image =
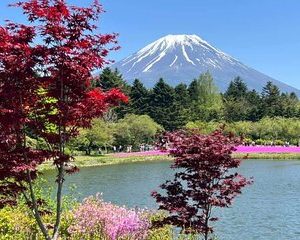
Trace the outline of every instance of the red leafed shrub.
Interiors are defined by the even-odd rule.
[[[209,234],[213,232],[210,222],[218,220],[212,213],[213,208],[218,207],[227,207],[231,205],[234,198],[241,193],[241,189],[252,182],[232,170],[240,166],[240,160],[234,159],[231,155],[239,141],[231,136],[225,136],[221,131],[217,131],[209,135],[205,135],[195,132],[191,132],[179,131],[181,132],[170,133],[166,135],[172,149],[169,154],[176,158],[171,168],[177,169],[173,181],[168,181],[160,186],[166,193],[165,195],[153,191],[152,195],[159,204],[159,209],[168,211],[170,215],[162,221],[157,223],[159,225],[170,224],[181,228],[183,233],[187,233],[202,234],[206,240],[209,238]]]
[[[97,0],[89,7],[68,6],[64,0],[26,0],[13,5],[21,8],[31,23],[30,26],[9,22],[4,26],[0,26],[0,207],[9,204],[15,204],[17,196],[22,193],[31,207],[38,224],[46,239],[58,239],[61,215],[62,188],[66,174],[79,170],[71,163],[72,157],[65,152],[66,145],[70,139],[76,137],[78,133],[78,128],[89,127],[93,118],[101,117],[108,108],[121,102],[126,102],[127,98],[123,93],[116,89],[104,93],[99,89],[90,89],[93,71],[102,67],[107,63],[106,56],[112,50],[118,49],[116,38],[117,34],[95,34],[96,30],[94,23],[103,11]],[[37,171],[37,166],[51,158],[57,170],[57,196],[56,220],[53,226],[53,233],[51,237],[49,231],[42,221],[39,211],[39,205],[34,193],[33,182],[38,176]],[[27,132],[39,139],[42,138],[47,144],[48,150],[31,149],[26,142]]]

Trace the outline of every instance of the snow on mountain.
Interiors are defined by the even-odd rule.
[[[148,45],[132,55],[111,66],[113,68],[117,68],[128,82],[132,82],[136,78],[140,79],[147,87],[153,87],[157,80],[162,77],[170,84],[174,86],[181,82],[189,84],[193,79],[197,77],[202,73],[208,71],[212,74],[218,87],[222,92],[226,89],[230,81],[239,76],[245,81],[250,89],[255,89],[261,91],[262,87],[270,80],[279,87],[283,92],[295,92],[300,96],[300,90],[292,87],[282,82],[276,80],[245,65],[239,61],[211,45],[196,35],[167,35]]]

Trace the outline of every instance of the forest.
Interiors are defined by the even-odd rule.
[[[210,133],[221,127],[225,127],[225,132],[231,132],[244,139],[245,144],[273,145],[281,145],[288,144],[299,145],[300,120],[300,103],[296,93],[284,93],[274,84],[268,82],[261,92],[249,89],[244,81],[239,76],[232,80],[224,93],[219,92],[210,73],[206,72],[195,79],[188,85],[180,84],[174,87],[170,86],[161,77],[152,89],[147,89],[139,79],[135,79],[132,85],[127,83],[117,69],[106,68],[93,82],[94,87],[100,87],[105,91],[115,88],[119,88],[129,96],[129,102],[110,110],[102,120],[95,120],[92,129],[84,130],[78,139],[70,145],[71,149],[86,151],[89,155],[91,150],[102,147],[111,151],[113,146],[123,146],[132,145],[135,150],[139,150],[141,144],[153,144],[156,136],[164,131],[174,131],[182,128],[197,129],[206,134]]]

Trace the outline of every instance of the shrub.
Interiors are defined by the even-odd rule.
[[[65,196],[64,200],[61,226],[59,232],[62,239],[79,240],[169,240],[173,240],[173,229],[170,225],[159,228],[152,228],[152,222],[162,219],[166,216],[164,212],[157,212],[129,209],[104,202],[99,196],[94,197],[90,197],[84,200],[82,204],[75,202],[73,196]],[[26,207],[24,200],[21,197],[16,207],[6,207],[0,210],[0,240],[12,240],[43,239],[43,236],[36,223],[31,213]],[[51,199],[51,189],[48,189],[47,193],[43,192],[40,185],[36,185],[38,195],[43,201],[43,206],[41,206],[43,220],[47,226],[51,229],[53,225],[51,224],[55,218],[54,211],[54,206],[55,202]]]
[[[275,140],[274,143],[276,145],[283,146],[285,144],[284,141],[280,140]]]
[[[141,240],[146,239],[148,230],[150,226],[150,223],[145,212],[137,210],[128,209],[114,205],[110,203],[105,203],[98,195],[95,197],[90,197],[84,200],[83,204],[76,208],[73,213],[74,215],[74,223],[69,227],[69,232],[72,237],[77,237],[81,239],[98,239],[98,238],[110,240],[124,239],[137,240]]]
[[[173,238],[173,229],[171,225],[165,225],[165,226],[157,228],[151,228],[149,231],[148,235],[147,240],[172,240]],[[166,216],[167,218],[167,213],[162,211],[157,211],[159,212],[151,213],[149,216],[151,223],[155,223],[155,222],[163,220]]]
[[[6,207],[0,210],[0,239],[3,240],[27,239],[32,239],[36,236],[38,231],[36,226],[35,221],[30,215],[26,213],[25,209],[21,207]]]

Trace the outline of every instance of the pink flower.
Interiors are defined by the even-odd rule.
[[[71,236],[85,236],[100,237],[111,240],[115,240],[127,237],[133,240],[142,240],[146,238],[148,230],[150,226],[150,222],[143,211],[139,210],[135,210],[117,206],[111,203],[106,203],[98,195],[95,197],[90,197],[85,199],[83,203],[73,213],[76,222],[68,229]]]

